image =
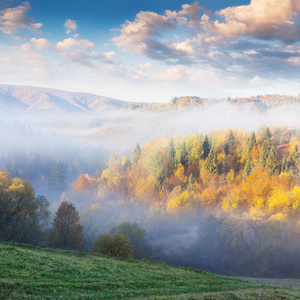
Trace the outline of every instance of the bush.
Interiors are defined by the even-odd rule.
[[[125,258],[133,258],[132,253],[133,251],[132,246],[127,238],[122,234],[117,234],[110,236],[110,235],[106,233],[101,235],[100,235],[98,239],[95,242],[92,247],[92,253],[97,254],[107,255]]]
[[[146,234],[146,230],[138,225],[135,221],[135,223],[123,222],[123,223],[116,227],[112,228],[110,234],[112,235],[118,233],[118,234],[122,234],[124,235],[126,239],[128,239],[131,245],[133,250],[133,254],[134,258],[143,258],[144,256],[144,250],[146,242],[145,238]]]

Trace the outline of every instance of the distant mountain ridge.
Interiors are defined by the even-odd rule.
[[[86,93],[74,92],[69,92],[61,90],[46,88],[24,86],[0,85],[0,111],[48,111],[79,112],[94,112],[98,111],[119,109],[140,107],[148,104],[145,103],[138,103],[128,102],[111,98]]]
[[[87,93],[75,92],[69,92],[61,90],[46,88],[25,86],[3,85],[0,84],[0,111],[16,111],[73,112],[97,112],[109,110],[129,110],[158,111],[173,110],[180,111],[200,107],[204,107],[212,104],[221,103],[230,103],[236,105],[251,105],[255,111],[263,111],[282,106],[292,104],[300,104],[300,95],[296,96],[270,95],[262,95],[254,97],[234,98],[225,98],[217,100],[192,96],[185,96],[177,98],[173,98],[170,102],[159,104],[155,103],[129,102],[102,96],[95,95]]]

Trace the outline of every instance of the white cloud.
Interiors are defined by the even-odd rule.
[[[144,63],[139,65],[138,68],[142,70],[151,69],[152,68],[152,64],[148,62],[149,63]]]
[[[43,38],[38,39],[34,38],[33,37],[30,41],[34,46],[37,50],[41,51],[51,49],[55,49],[55,47],[47,40]]]
[[[250,5],[245,5],[233,7],[229,7],[219,11],[217,14],[225,19],[225,22],[213,21],[207,20],[202,24],[207,31],[213,34],[219,34],[227,38],[237,37],[243,35],[250,35],[258,39],[275,39],[285,41],[292,41],[300,37],[299,25],[294,24],[294,18],[297,17],[300,10],[300,0],[251,0]]]
[[[66,39],[62,40],[64,41],[58,42],[56,46],[59,51],[66,51],[73,47],[79,48],[88,51],[95,46],[93,43],[88,40],[80,39],[80,40],[73,38],[70,38]]]
[[[72,32],[75,32],[77,29],[77,22],[74,20],[69,19],[65,20],[65,21],[64,25],[67,30],[66,33],[69,34]]]
[[[173,22],[166,17],[153,12],[145,12],[141,11],[136,15],[136,19],[132,22],[128,21],[122,26],[121,30],[121,35],[112,39],[115,44],[129,51],[138,52],[136,53],[144,54],[145,50],[149,45],[153,37],[158,36],[161,30],[175,28]]]
[[[36,31],[41,28],[42,24],[40,23],[34,23],[33,19],[27,16],[26,14],[30,9],[31,11],[31,7],[29,2],[23,2],[22,4],[17,7],[13,8],[8,8],[1,11],[0,12],[0,30],[5,34],[12,34],[16,33],[19,29],[25,29],[33,31],[37,32]]]
[[[187,69],[182,66],[175,66],[175,67],[163,69],[160,73],[154,77],[154,79],[158,79],[165,82],[171,82],[180,81],[187,78],[188,74],[189,73]]]

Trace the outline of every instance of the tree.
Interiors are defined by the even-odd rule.
[[[263,135],[262,142],[262,148],[260,156],[260,166],[264,168],[266,167],[267,162],[270,152],[271,147],[274,145],[271,132],[270,131],[267,127]]]
[[[44,196],[35,197],[33,188],[32,187],[27,180],[22,180],[19,178],[10,177],[8,173],[0,172],[0,241],[7,241],[38,244],[42,242],[43,236],[43,228],[47,225],[49,214],[49,203]]]
[[[97,254],[107,255],[125,258],[132,258],[132,245],[131,245],[129,240],[122,234],[118,233],[112,236],[108,235],[110,234],[104,233],[106,234],[101,234],[99,237],[95,242],[92,247],[92,253]]]
[[[220,163],[218,159],[218,155],[216,149],[212,149],[209,153],[209,154],[206,161],[205,162],[205,168],[212,174],[218,174],[220,171],[221,167]]]
[[[80,218],[79,214],[73,204],[69,201],[63,200],[60,204],[55,214],[52,224],[52,229],[50,235],[49,242],[49,246],[55,248],[59,248],[73,250],[77,250],[82,251],[85,245],[85,241],[83,235],[83,227],[80,223]]]
[[[243,173],[243,178],[247,178],[251,173],[253,168],[253,164],[250,158],[248,158],[245,165]]]
[[[269,150],[269,152],[268,157],[266,161],[265,168],[269,174],[273,175],[278,173],[279,171],[279,166],[277,160],[277,156],[276,149],[274,145],[273,144]]]
[[[195,180],[193,174],[191,173],[189,177],[187,186],[188,190],[194,190],[195,186]]]
[[[206,134],[202,145],[203,151],[203,159],[205,160],[208,156],[210,152],[210,144],[208,138],[208,137]]]
[[[233,130],[230,130],[228,136],[226,138],[225,144],[224,148],[225,152],[226,155],[230,153],[231,153],[234,148],[235,140],[234,135],[232,131]]]
[[[135,148],[133,153],[131,157],[131,162],[132,164],[136,164],[140,158],[141,154],[141,149],[139,143],[138,143]]]
[[[168,146],[166,150],[166,176],[169,177],[173,174],[175,167],[175,152],[174,143],[173,139],[170,139]]]
[[[188,156],[187,158],[187,153],[185,141],[181,141],[183,142],[178,142],[175,149],[175,163],[177,167],[180,163],[181,164],[184,166],[187,162]]]
[[[252,149],[256,147],[257,145],[255,132],[253,132],[247,142],[247,156],[248,158],[252,156],[251,155]]]
[[[144,249],[146,241],[145,238],[146,234],[146,230],[138,225],[136,222],[132,223],[127,222],[123,222],[123,223],[116,227],[112,228],[110,234],[113,235],[117,233],[122,234],[128,239],[133,248],[133,256],[136,258],[142,258],[144,254]]]
[[[55,187],[61,190],[65,187],[66,172],[65,167],[63,164],[58,161],[57,160],[53,168],[52,169],[50,176],[50,178],[49,178],[51,182]]]

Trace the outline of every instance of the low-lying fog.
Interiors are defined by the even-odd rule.
[[[129,111],[107,111],[99,113],[82,113],[74,114],[39,112],[16,113],[12,114],[0,113],[1,128],[0,137],[5,142],[2,146],[2,152],[17,148],[21,145],[22,149],[46,150],[55,148],[61,150],[74,148],[74,143],[83,146],[112,151],[119,154],[131,152],[138,142],[141,146],[150,141],[156,140],[166,136],[187,135],[198,133],[206,134],[210,131],[229,128],[242,129],[249,132],[256,130],[264,125],[286,125],[290,127],[297,127],[300,123],[299,115],[300,111],[300,105],[288,106],[270,110],[266,112],[256,112],[251,105],[242,105],[238,106],[228,103],[221,103],[200,109],[181,111],[146,112],[137,110]]]

